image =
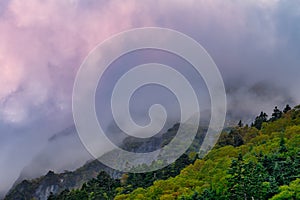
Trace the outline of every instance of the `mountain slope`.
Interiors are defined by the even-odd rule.
[[[10,191],[5,198],[7,200],[14,199],[12,200],[37,199],[44,200],[48,198],[50,194],[57,194],[65,190],[70,190],[74,189],[79,188],[86,182],[94,178],[96,178],[99,172],[104,171],[114,178],[121,178],[122,173],[112,169],[104,165],[97,160],[89,162],[82,167],[72,172],[66,172],[57,174],[51,171],[49,171],[46,175],[36,179],[30,180],[19,181]],[[170,128],[167,132],[148,139],[142,139],[130,137],[125,139],[120,147],[129,151],[136,152],[143,152],[152,151],[161,147],[169,143],[174,136],[175,136],[179,126],[179,124],[175,124],[172,128]],[[204,128],[200,128],[195,140],[194,144],[191,146],[194,148],[200,148],[197,144],[201,144],[203,139],[203,135],[206,129]],[[63,131],[64,134],[69,134],[67,131]],[[51,140],[56,138],[59,136],[55,136]]]
[[[218,144],[203,160],[197,160],[194,164],[187,167],[181,171],[180,175],[166,180],[158,180],[151,186],[147,188],[141,187],[127,194],[121,192],[114,198],[118,200],[127,199],[181,199],[185,200],[198,199],[268,199],[274,197],[274,199],[293,199],[286,196],[282,193],[275,195],[287,187],[299,188],[298,181],[290,183],[300,177],[300,107],[296,107],[294,110],[290,111],[279,119],[263,123],[261,131],[251,127],[234,128],[232,132],[226,132],[222,134],[223,142]],[[244,144],[234,146],[232,134],[239,135],[242,139]],[[294,196],[299,195],[299,190],[291,192]],[[223,141],[228,140],[226,145]],[[282,186],[290,184],[290,186]]]
[[[120,176],[120,173],[113,170],[100,163],[97,159],[88,163],[73,172],[67,172],[59,174],[49,171],[46,175],[41,177],[37,179],[31,180],[32,181],[25,180],[15,186],[9,193],[5,198],[6,199],[20,200],[27,199],[31,199],[33,198],[41,200],[46,200],[51,193],[55,194],[61,192],[66,189],[71,189],[78,188],[85,182],[91,179],[96,177],[100,171],[105,171],[113,177],[117,177]]]
[[[156,199],[169,200],[173,199],[192,200],[244,199],[248,200],[259,199],[298,199],[299,195],[300,161],[300,107],[296,107],[295,109],[284,114],[274,115],[269,119],[265,120],[258,129],[254,127],[261,119],[258,117],[252,127],[246,126],[234,127],[223,132],[217,145],[203,159],[199,159],[181,170],[179,175],[174,174],[178,166],[185,166],[187,159],[180,159],[176,163],[165,168],[152,173],[136,174],[124,174],[116,185],[109,187],[106,183],[102,188],[104,179],[100,177],[92,181],[87,182],[79,189],[63,193],[57,196],[53,195],[49,198],[50,200],[77,199],[115,199],[119,200],[126,199]]]
[[[158,171],[141,174],[126,173],[116,177],[121,177],[115,180],[109,177],[106,173],[102,172],[95,178],[82,184],[82,179],[71,181],[77,182],[75,189],[70,191],[66,190],[58,195],[50,195],[49,199],[53,200],[72,199],[115,199],[119,200],[126,199],[179,199],[183,200],[204,199],[297,199],[299,195],[300,161],[300,106],[296,106],[293,110],[282,113],[278,116],[274,115],[269,119],[262,119],[258,116],[252,126],[244,126],[227,128],[222,134],[217,145],[202,159],[193,160],[196,155],[194,151],[202,142],[203,134],[198,134],[196,140],[187,154],[169,166]],[[126,148],[138,151],[149,150],[149,144],[163,146],[175,135],[178,125],[176,125],[161,137],[143,141],[128,139],[124,141]],[[18,194],[26,195],[25,199],[32,196],[37,187],[41,187],[41,180],[37,179],[32,181],[23,181],[23,189],[16,187],[11,193],[10,199],[16,199]],[[42,190],[48,192],[46,196],[52,191],[57,194],[64,189],[62,185],[54,186],[48,183],[48,187]],[[51,173],[40,179],[47,179],[51,183],[49,179],[55,175]],[[257,122],[261,125],[256,128]]]

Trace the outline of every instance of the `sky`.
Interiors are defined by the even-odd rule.
[[[72,125],[72,90],[76,73],[84,59],[95,46],[116,33],[134,28],[152,26],[170,28],[184,33],[199,42],[209,53],[219,68],[224,80],[227,93],[228,111],[232,116],[246,120],[253,119],[262,109],[269,113],[275,105],[282,107],[287,103],[295,105],[300,103],[300,95],[298,87],[300,83],[300,2],[296,0],[146,0],[40,0],[0,0],[0,140],[0,193],[5,193],[19,176],[20,172],[37,158],[49,153],[49,138]],[[62,156],[55,159],[49,155],[53,162],[53,170],[60,170],[64,167],[74,169],[90,158],[78,141],[75,135],[57,144],[66,146],[60,149]],[[140,61],[146,62],[153,58],[162,59],[154,53],[144,52]],[[108,129],[112,132],[116,129],[109,117],[105,118]],[[136,119],[141,115],[139,109],[143,109],[143,101],[138,101]],[[70,157],[70,149],[79,147],[78,156]],[[128,65],[136,62],[127,58],[122,61]],[[108,98],[104,93],[99,95],[99,100]],[[170,57],[166,62],[176,64]],[[36,169],[40,174],[45,171]],[[115,73],[119,72],[117,64]],[[151,90],[151,95],[157,94]],[[56,162],[62,163],[59,167]],[[107,85],[112,81],[108,80]]]

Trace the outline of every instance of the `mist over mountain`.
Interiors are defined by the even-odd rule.
[[[73,143],[73,146],[66,142],[66,136],[70,141],[71,137],[77,136],[74,126],[72,126],[55,135],[49,139],[50,143],[48,148],[33,160],[32,163],[24,168],[14,185],[5,199],[19,199],[36,198],[41,200],[45,200],[49,197],[50,193],[57,194],[67,189],[69,190],[81,187],[83,183],[97,177],[99,172],[104,171],[109,174],[113,178],[121,178],[122,172],[109,168],[94,158],[91,158],[83,164],[79,162],[88,159],[87,155],[81,156],[79,147],[80,145]],[[180,124],[176,124],[165,133],[161,134],[151,138],[142,139],[131,137],[124,139],[120,147],[131,152],[147,152],[156,150],[168,144],[176,134]],[[206,128],[200,128],[194,142],[187,153],[199,149],[205,134]],[[110,151],[102,156],[110,157],[115,160],[118,161],[114,154],[114,151]],[[71,147],[70,152],[61,151],[67,146]],[[59,141],[59,143],[51,144],[55,140]],[[63,165],[55,166],[54,163],[61,164],[65,164]],[[75,158],[74,156],[79,156]]]
[[[202,143],[207,128],[199,127],[199,131],[189,150],[174,163],[162,169],[141,174],[120,172],[110,169],[97,160],[88,162],[83,166],[72,172],[55,173],[51,170],[45,175],[33,180],[25,180],[17,184],[4,199],[12,199],[17,200],[33,198],[42,200],[51,199],[63,199],[67,197],[73,199],[79,198],[84,199],[92,198],[96,199],[107,198],[126,199],[133,195],[135,200],[138,192],[139,197],[145,195],[149,200],[152,195],[161,196],[167,195],[172,192],[172,199],[177,199],[181,196],[205,196],[212,199],[230,199],[237,195],[255,196],[264,199],[268,199],[274,195],[279,196],[286,195],[292,197],[297,190],[289,187],[289,193],[284,193],[283,184],[298,183],[300,159],[299,154],[299,143],[300,105],[293,109],[289,108],[284,110],[281,114],[267,119],[261,127],[256,127],[256,123],[261,119],[257,118],[251,126],[241,124],[226,128],[222,133],[217,144],[204,158],[200,157],[199,147]],[[127,150],[137,152],[147,152],[166,145],[177,133],[180,124],[176,124],[160,137],[148,138],[144,140],[131,138],[126,138],[121,147]],[[216,187],[223,188],[232,187],[233,189],[207,193],[208,189],[214,191],[215,187],[206,188],[213,180]],[[252,187],[242,187],[238,189],[231,184],[237,184],[241,182]],[[150,188],[156,188],[161,183],[165,183],[159,187],[161,192],[153,192]],[[245,170],[239,172],[240,168],[236,168],[237,161],[242,165],[237,165]],[[107,156],[112,156],[117,161],[113,152],[108,152]],[[147,167],[153,164],[148,164],[138,167]],[[240,173],[244,174],[239,179]],[[234,174],[231,170],[237,170]],[[184,192],[180,189],[184,187]],[[285,170],[277,170],[281,168]]]
[[[0,137],[0,196],[6,194],[9,189],[18,180],[35,178],[52,170],[56,173],[76,169],[91,159],[75,131],[72,112],[72,94],[75,77],[84,59],[94,47],[113,35],[130,29],[157,26],[176,30],[188,35],[204,47],[218,67],[224,80],[227,96],[227,119],[226,126],[231,126],[241,120],[249,125],[262,110],[270,116],[276,104],[281,110],[287,104],[294,106],[300,102],[299,87],[300,83],[299,74],[300,52],[299,23],[300,19],[299,10],[300,5],[298,0],[255,0],[251,1],[221,0],[143,0],[114,0],[110,1],[98,0],[31,0],[27,1],[15,0],[0,0],[0,6]],[[156,62],[170,66],[186,77],[196,91],[203,118],[209,116],[210,98],[203,78],[197,75],[190,64],[179,56],[157,50],[146,49],[136,52],[132,52],[118,58],[109,68],[103,79],[99,81],[98,90],[95,96],[97,116],[104,130],[116,144],[120,144],[127,137],[117,126],[112,118],[110,102],[111,92],[117,80],[130,69],[137,65]],[[137,124],[146,125],[149,121],[148,111],[150,106],[157,103],[163,105],[168,112],[168,118],[161,134],[179,121],[179,103],[168,89],[154,87],[144,87],[136,92],[130,104],[132,117]],[[166,75],[166,79],[178,83],[173,77]],[[107,150],[105,144],[100,143],[104,154]],[[159,122],[160,117],[154,119]],[[119,117],[124,113],[118,113]]]
[[[46,147],[35,156],[22,170],[14,184],[15,186],[25,180],[29,180],[37,178],[45,174],[49,171],[53,171],[56,173],[62,173],[65,171],[72,171],[83,165],[85,163],[94,159],[87,151],[81,142],[77,133],[75,125],[73,125],[51,136],[48,140]],[[238,121],[241,120],[245,123],[251,123],[259,113],[260,110],[269,111],[270,109],[269,116],[275,105],[278,105],[283,108],[287,101],[291,105],[295,104],[292,96],[284,89],[265,82],[261,82],[248,86],[235,86],[239,84],[237,83],[230,88],[227,88],[228,108],[225,128],[237,125]],[[155,137],[152,141],[141,141],[145,145],[139,148],[140,150],[136,149],[137,153],[138,151],[149,152],[159,146],[160,140],[155,141]],[[117,139],[119,145],[122,144],[129,149],[134,147],[130,145],[133,140],[124,136]],[[201,113],[203,126],[207,126],[211,111],[207,110]],[[116,134],[122,132],[113,122],[108,129],[109,133]],[[133,141],[138,144],[138,140],[134,139]],[[91,178],[82,180],[83,183]],[[249,102],[246,105],[245,102]]]
[[[75,126],[71,126],[56,134],[49,138],[47,146],[26,166],[24,168],[21,172],[16,184],[26,179],[30,180],[31,179],[36,178],[47,173],[49,170],[54,171],[60,173],[66,171],[72,171],[83,165],[87,161],[92,159],[91,155],[89,154],[81,143],[79,138],[77,134]]]
[[[228,110],[227,117],[236,120],[240,119],[249,124],[253,121],[260,111],[264,111],[271,114],[274,108],[274,105],[278,105],[282,110],[286,104],[295,105],[297,104],[297,99],[293,93],[287,88],[272,82],[266,81],[262,81],[254,83],[248,84],[241,84],[241,80],[237,79],[230,82],[226,88],[228,102],[227,107]]]

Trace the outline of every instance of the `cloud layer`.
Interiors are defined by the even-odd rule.
[[[136,0],[31,0],[27,1],[19,0],[2,0],[0,4],[0,156],[0,179],[6,183],[0,185],[0,191],[6,191],[17,177],[22,168],[45,146],[49,137],[54,133],[69,126],[72,122],[71,109],[71,98],[73,82],[77,71],[81,63],[90,50],[96,45],[110,36],[121,31],[136,27],[151,26],[160,26],[174,29],[182,32],[194,38],[204,46],[218,65],[223,76],[229,95],[229,108],[239,108],[235,112],[250,113],[249,118],[262,109],[256,105],[264,105],[269,113],[275,104],[282,104],[286,102],[300,102],[299,86],[300,40],[300,6],[298,0],[257,0],[253,1],[193,0],[146,0],[142,1]],[[263,91],[264,95],[258,95],[259,91]]]

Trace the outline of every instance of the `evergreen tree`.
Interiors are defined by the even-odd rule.
[[[290,108],[289,104],[287,104],[283,111],[285,113],[286,113],[291,110],[291,106]]]
[[[287,152],[287,147],[285,146],[285,142],[284,137],[281,137],[280,144],[279,152],[282,153]]]
[[[262,126],[263,123],[268,121],[268,115],[262,111],[259,116],[257,116],[253,124],[251,125],[254,127],[255,127],[260,130]]]
[[[282,114],[282,111],[279,110],[277,106],[275,106],[275,107],[272,114],[272,119],[271,117],[270,121],[275,121],[281,118]]]
[[[238,124],[239,127],[243,127],[243,124],[241,120],[240,120]]]
[[[48,198],[48,200],[56,200],[56,199],[55,195],[51,192]]]
[[[228,179],[229,193],[228,195],[229,199],[234,199],[238,200],[243,199],[248,200],[255,199],[260,199],[267,195],[268,189],[264,184],[267,178],[267,174],[262,164],[253,162],[254,161],[245,162],[241,154],[240,153],[237,160],[233,160],[230,168],[227,173],[232,176]]]

